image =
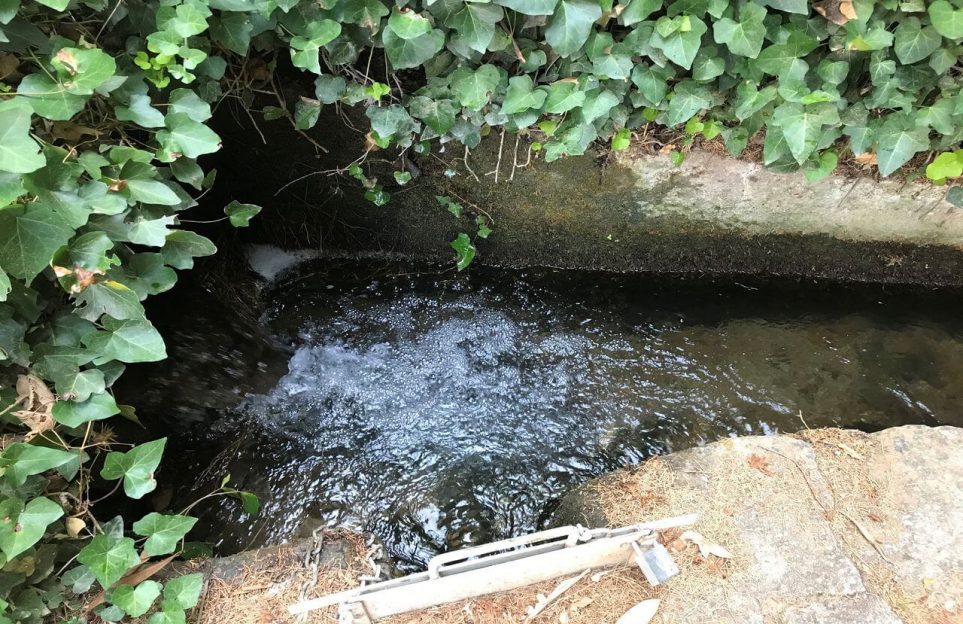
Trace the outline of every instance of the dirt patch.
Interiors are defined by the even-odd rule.
[[[306,620],[298,620],[287,612],[288,607],[303,599],[341,591],[357,587],[359,576],[371,572],[366,562],[367,551],[363,536],[346,532],[325,533],[324,543],[335,546],[327,555],[322,551],[316,575],[313,569],[305,564],[305,547],[278,547],[255,551],[228,565],[218,565],[208,581],[206,592],[192,619],[192,624],[281,624],[330,623],[337,620],[336,607],[313,611]]]

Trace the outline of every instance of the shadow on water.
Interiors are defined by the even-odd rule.
[[[961,292],[830,285],[673,280],[545,270],[513,271],[475,268],[466,276],[427,267],[330,262],[305,266],[274,286],[261,327],[243,328],[228,322],[230,312],[191,294],[196,322],[186,335],[168,335],[172,359],[149,370],[152,397],[141,412],[180,421],[180,435],[171,441],[182,459],[169,468],[165,479],[184,490],[216,484],[224,473],[261,496],[264,510],[253,523],[228,501],[210,508],[203,522],[223,552],[287,539],[321,524],[359,528],[376,533],[404,567],[416,567],[437,552],[529,531],[543,525],[563,493],[599,474],[659,454],[734,435],[788,432],[807,426],[843,426],[871,430],[908,423],[963,425],[963,329]]]

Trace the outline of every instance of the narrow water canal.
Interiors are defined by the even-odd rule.
[[[561,495],[595,476],[654,455],[734,435],[796,431],[805,426],[845,426],[871,430],[907,423],[963,425],[963,296],[960,292],[795,283],[661,279],[543,270],[507,271],[476,267],[462,276],[441,268],[363,263],[310,264],[280,280],[270,294],[262,324],[281,350],[270,355],[205,343],[205,332],[196,332],[183,353],[172,361],[202,359],[189,375],[161,365],[151,373],[154,389],[184,402],[212,391],[244,395],[237,407],[211,410],[176,441],[184,459],[168,476],[185,489],[227,473],[263,498],[262,515],[253,523],[231,504],[213,508],[205,520],[224,552],[283,540],[320,524],[358,528],[377,534],[403,566],[416,567],[437,552],[533,530],[546,522]],[[211,452],[227,447],[210,466]],[[179,407],[168,402],[163,410],[173,414]]]

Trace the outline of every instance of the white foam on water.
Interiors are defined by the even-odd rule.
[[[247,245],[246,252],[247,259],[251,269],[269,282],[274,281],[278,276],[291,270],[304,262],[317,258],[320,253],[316,250],[302,250],[288,251],[271,245],[261,244]]]

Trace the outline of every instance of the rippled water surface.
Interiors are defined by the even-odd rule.
[[[963,326],[959,294],[868,288],[649,280],[616,276],[538,271],[474,270],[470,276],[407,267],[331,264],[307,267],[278,286],[264,321],[275,339],[290,350],[284,375],[181,443],[188,450],[184,470],[202,483],[228,470],[240,484],[262,495],[262,517],[252,523],[226,502],[205,518],[225,550],[286,539],[320,524],[361,528],[377,533],[401,562],[415,567],[437,552],[537,529],[566,491],[604,472],[658,454],[737,434],[761,434],[831,425],[874,429],[903,423],[962,424]],[[205,473],[210,457],[199,449],[228,446]]]

